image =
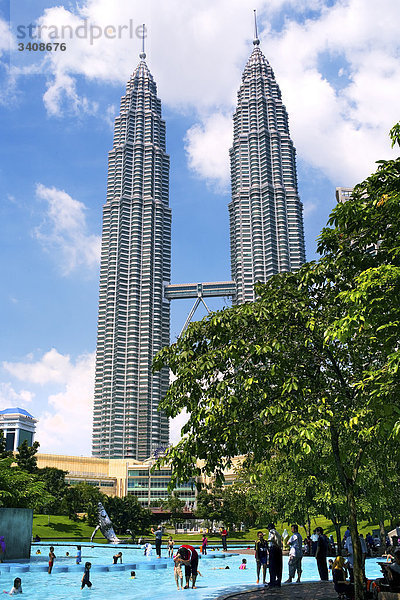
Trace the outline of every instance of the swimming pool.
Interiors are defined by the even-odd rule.
[[[62,547],[58,541],[55,547],[56,560],[51,576],[46,572],[47,568],[48,545],[32,545],[32,560],[28,563],[0,563],[0,588],[10,591],[14,577],[21,577],[24,596],[34,600],[73,600],[87,596],[92,600],[102,600],[116,596],[123,598],[132,596],[139,600],[176,600],[177,591],[173,573],[173,561],[165,556],[157,560],[155,556],[145,557],[140,549],[97,544],[91,545],[82,544],[82,565],[87,561],[92,562],[91,577],[93,588],[80,591],[80,584],[83,572],[83,566],[76,566],[74,559],[65,557],[67,551],[74,557],[77,548],[68,544]],[[255,586],[255,561],[252,555],[240,555],[212,553],[200,558],[199,569],[202,575],[197,578],[197,590],[190,591],[191,598],[194,594],[198,600],[211,600],[227,592],[240,591]],[[306,556],[303,560],[303,581],[319,580],[315,559]],[[380,576],[380,570],[375,559],[368,559],[366,567],[367,576],[371,578]],[[123,565],[112,565],[112,557],[120,548],[123,553]],[[247,570],[238,570],[243,557],[247,558]],[[287,579],[287,557],[284,557],[284,567],[283,580]],[[136,570],[136,579],[130,579],[130,570]],[[40,557],[34,554],[39,547],[41,551]]]

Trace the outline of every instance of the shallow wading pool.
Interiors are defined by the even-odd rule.
[[[32,545],[32,557],[29,562],[0,564],[0,580],[1,590],[10,591],[15,576],[21,578],[24,597],[34,600],[74,600],[86,597],[92,600],[101,600],[118,597],[124,598],[133,597],[139,600],[171,600],[177,598],[177,592],[173,571],[173,560],[167,558],[165,549],[161,559],[143,556],[143,551],[137,548],[122,547],[123,564],[112,565],[112,556],[119,551],[118,545],[82,545],[82,562],[80,566],[75,565],[75,559],[65,556],[68,551],[72,557],[76,554],[76,546],[69,544],[62,546],[56,541],[55,550],[56,558],[52,574],[47,573],[49,545]],[[223,554],[218,552],[211,552],[205,557],[200,557],[199,570],[202,575],[197,578],[197,590],[179,591],[179,598],[187,593],[199,600],[207,600],[231,591],[241,591],[255,586],[256,576],[255,561],[252,555]],[[304,557],[302,581],[318,581],[319,577],[314,558]],[[90,561],[92,565],[91,574],[92,588],[81,590],[80,585],[85,561]],[[368,559],[366,565],[366,576],[371,578],[380,576],[380,570],[376,559]],[[283,581],[287,578],[287,557],[284,557]],[[243,558],[247,559],[247,570],[238,570]],[[131,579],[131,570],[135,570],[137,578]],[[41,555],[35,555],[38,547],[41,551]]]

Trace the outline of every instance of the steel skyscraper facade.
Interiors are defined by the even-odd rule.
[[[170,342],[170,303],[164,296],[164,287],[170,280],[171,258],[171,211],[169,207],[169,157],[166,153],[165,125],[161,113],[161,103],[157,96],[156,85],[145,61],[146,55],[142,52],[139,63],[127,85],[126,93],[121,100],[120,114],[115,120],[113,147],[109,154],[107,200],[103,210],[103,222],[94,408],[92,454],[99,457],[145,459],[158,447],[167,445],[169,440],[168,418],[157,410],[160,399],[165,395],[169,384],[168,368],[154,375],[151,371],[153,356]]]
[[[230,151],[232,199],[229,205],[230,226],[231,264],[232,278],[237,285],[236,303],[255,300],[254,283],[265,281],[277,272],[296,271],[305,261],[305,249],[302,210],[302,204],[298,195],[295,150],[289,134],[288,117],[272,68],[260,50],[258,38],[256,34],[252,53],[243,72],[234,121],[233,145]]]

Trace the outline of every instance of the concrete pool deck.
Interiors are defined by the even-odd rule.
[[[272,600],[337,600],[338,596],[334,589],[333,581],[324,582],[323,581],[312,582],[285,584],[280,588],[270,588],[259,585],[250,590],[240,592],[228,593],[220,596],[215,600],[267,600],[268,597]]]

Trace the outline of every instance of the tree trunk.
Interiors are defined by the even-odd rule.
[[[384,524],[384,522],[380,520],[379,522],[380,534],[380,538],[381,542],[380,549],[382,553],[382,555],[385,551],[386,547],[386,534]]]
[[[336,555],[341,557],[342,553],[341,532],[341,523],[338,522],[335,517],[331,518],[331,519],[334,526],[337,540],[337,544]]]
[[[356,505],[352,483],[348,481],[347,500],[349,515],[349,527],[351,535],[353,549],[354,565],[355,600],[364,600],[365,597],[364,584],[363,560],[361,547],[358,530],[357,515]]]

